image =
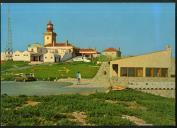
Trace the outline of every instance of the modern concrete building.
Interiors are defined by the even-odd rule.
[[[176,64],[172,64],[172,52],[170,47],[167,47],[165,50],[154,52],[142,55],[131,57],[121,59],[112,61],[110,61],[110,77],[171,77],[171,76],[174,72],[172,66]]]

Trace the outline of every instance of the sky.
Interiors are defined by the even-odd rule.
[[[157,51],[165,49],[166,44],[172,47],[173,56],[175,56],[175,3],[39,3],[41,4],[35,3],[13,3],[9,4],[10,8],[13,50],[20,50],[22,51],[27,49],[28,44],[38,42],[43,44],[43,35],[46,30],[46,25],[50,19],[54,25],[54,30],[57,34],[57,42],[64,42],[67,40],[74,45],[81,48],[95,48],[100,52],[109,47],[120,48],[122,55],[138,55],[150,52]],[[5,50],[7,39],[7,3],[3,3],[1,6],[1,51]]]

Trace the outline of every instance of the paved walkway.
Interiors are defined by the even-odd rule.
[[[78,88],[76,87],[84,88],[82,87],[93,88],[108,88],[110,86],[109,77],[109,66],[107,62],[103,62],[94,78],[90,79],[81,79],[81,83],[79,84],[77,84],[77,79],[71,78],[67,79],[69,78],[65,79],[60,79],[57,81],[62,82],[71,82],[74,84],[71,86],[70,87]],[[103,73],[106,71],[106,74]]]
[[[77,79],[71,78],[67,79],[60,79],[56,82],[70,82],[74,84],[70,86],[67,87],[74,88],[106,88],[108,87],[104,85],[106,84],[102,84],[101,82],[94,81],[93,79],[81,79],[81,82],[79,83],[78,84]]]

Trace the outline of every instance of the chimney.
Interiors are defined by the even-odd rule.
[[[67,39],[66,43],[68,46],[69,43]]]

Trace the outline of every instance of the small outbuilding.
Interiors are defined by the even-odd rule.
[[[84,49],[80,49],[79,52],[81,55],[87,57],[92,58],[97,55],[97,53],[96,49],[86,48],[82,48]]]
[[[107,48],[101,53],[104,55],[108,57],[114,58],[119,57],[121,57],[121,52],[119,47],[119,49],[113,48]]]

